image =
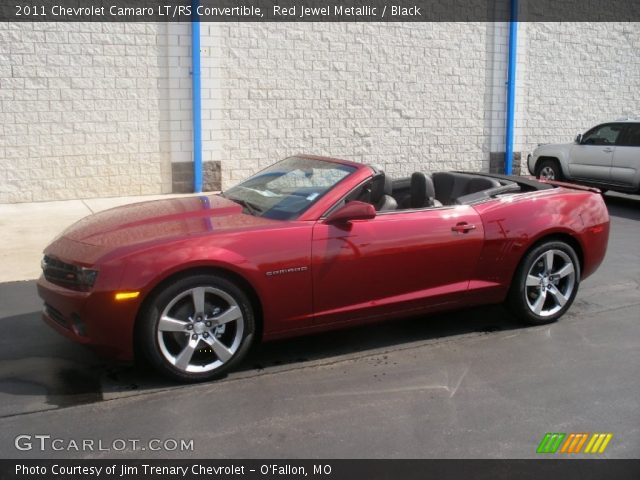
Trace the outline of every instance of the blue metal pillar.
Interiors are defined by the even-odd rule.
[[[506,130],[505,141],[505,174],[511,175],[513,171],[513,151],[516,91],[515,93],[516,79],[517,47],[518,11],[518,0],[511,0],[510,5],[511,11],[511,15],[509,27],[509,46],[508,67],[507,90]]]
[[[201,84],[200,51],[200,22],[196,10],[200,0],[192,0],[192,19],[191,23],[192,43],[192,83],[193,147],[194,177],[194,192],[198,193],[202,192],[203,181],[202,174],[202,135],[201,112]]]

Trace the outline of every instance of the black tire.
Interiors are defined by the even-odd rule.
[[[514,315],[525,324],[532,325],[540,325],[554,322],[566,312],[573,302],[578,291],[580,280],[580,264],[576,253],[572,247],[565,242],[552,240],[537,245],[525,255],[515,273],[507,301],[507,305]],[[549,254],[552,254],[551,269],[547,269]],[[534,285],[534,279],[540,281]]]
[[[556,160],[549,159],[545,159],[538,164],[536,171],[536,177],[540,179],[541,178],[552,180],[563,180],[563,176],[559,164]]]
[[[153,367],[165,375],[182,382],[198,382],[220,378],[233,368],[245,357],[253,342],[255,331],[255,319],[252,305],[247,295],[233,282],[223,276],[213,275],[194,275],[179,280],[154,293],[140,317],[137,327],[137,343],[145,360]],[[201,304],[200,313],[196,307],[196,303]]]

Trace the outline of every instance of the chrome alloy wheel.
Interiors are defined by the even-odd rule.
[[[566,303],[571,299],[576,282],[576,274],[574,265],[570,256],[562,250],[552,249],[544,252],[534,261],[527,275],[526,280],[525,296],[528,307],[533,313],[541,317],[548,317],[553,315],[563,308]]]
[[[229,294],[217,288],[204,286],[200,286],[183,291],[172,299],[163,310],[157,324],[157,340],[161,353],[170,364],[182,371],[192,373],[209,372],[219,368],[233,357],[238,350],[242,341],[245,325],[243,313],[237,301]]]
[[[541,169],[539,174],[539,178],[550,180],[555,180],[555,171],[553,167],[546,165],[548,166],[545,166]]]

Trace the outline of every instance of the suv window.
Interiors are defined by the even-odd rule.
[[[615,145],[623,126],[620,124],[607,124],[605,125],[597,126],[585,134],[581,143],[584,145]]]
[[[633,123],[627,125],[621,139],[620,145],[629,146],[640,146],[640,123],[634,124]]]

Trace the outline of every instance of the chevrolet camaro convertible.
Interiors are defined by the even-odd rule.
[[[449,172],[414,172],[410,177],[393,179],[372,166],[335,159],[301,155],[285,159],[219,195],[179,198],[134,204],[94,214],[74,224],[46,248],[37,290],[44,301],[44,321],[64,335],[119,360],[130,361],[139,356],[172,378],[184,381],[198,381],[218,377],[239,363],[254,342],[294,336],[382,320],[484,304],[505,302],[523,323],[538,325],[554,321],[566,312],[576,296],[580,281],[593,273],[603,260],[608,242],[609,218],[598,190],[516,177]]]

